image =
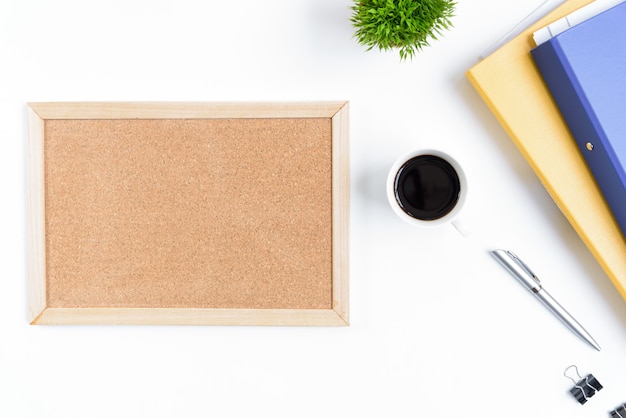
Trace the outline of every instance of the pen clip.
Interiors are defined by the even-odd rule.
[[[530,268],[530,267],[523,262],[519,257],[512,252],[508,250],[506,250],[506,254],[514,261],[523,269],[524,269],[529,276],[539,284],[540,284],[540,280],[539,279]]]

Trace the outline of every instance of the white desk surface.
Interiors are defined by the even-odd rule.
[[[105,2],[2,0],[0,4],[0,148],[1,183],[5,197],[1,216],[0,345],[0,416],[21,417],[342,417],[375,416],[416,417],[607,417],[608,411],[626,401],[626,304],[538,181],[535,175],[464,76],[486,48],[537,6],[540,0],[459,0],[453,28],[409,62],[400,62],[396,53],[367,52],[353,40],[348,0],[199,1],[181,0],[110,0]],[[350,100],[351,134],[351,327],[339,328],[28,326],[26,317],[25,240],[25,101],[298,101]],[[388,168],[400,154],[427,146],[450,152],[464,166],[470,185],[464,217],[474,232],[465,239],[451,227],[421,231],[398,220],[385,200],[384,184]],[[583,343],[537,302],[485,252],[498,247],[514,250],[531,265],[549,291],[590,331],[604,349],[599,353]],[[582,374],[593,373],[605,388],[581,407],[568,392],[574,384],[561,373],[575,363]]]

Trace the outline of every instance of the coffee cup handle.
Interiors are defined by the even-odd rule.
[[[469,237],[471,235],[472,231],[470,226],[466,219],[461,217],[458,217],[451,221],[451,224],[456,230],[458,232],[465,238]]]

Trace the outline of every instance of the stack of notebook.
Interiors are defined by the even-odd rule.
[[[581,150],[571,134],[567,125],[531,54],[536,45],[533,36],[534,32],[589,4],[592,0],[568,0],[471,68],[467,73],[468,78],[524,156],[556,203],[567,218],[620,293],[626,300],[626,240]]]
[[[536,32],[533,37],[537,45],[531,52],[534,60],[589,168],[622,231],[626,231],[626,79],[626,2],[622,0],[597,0],[588,5]]]

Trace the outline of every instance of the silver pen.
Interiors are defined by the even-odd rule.
[[[522,260],[510,251],[500,249],[490,252],[502,265],[530,291],[555,315],[572,331],[589,344],[599,351],[601,348],[589,333],[584,329],[582,325],[571,316],[542,286],[538,278]]]

